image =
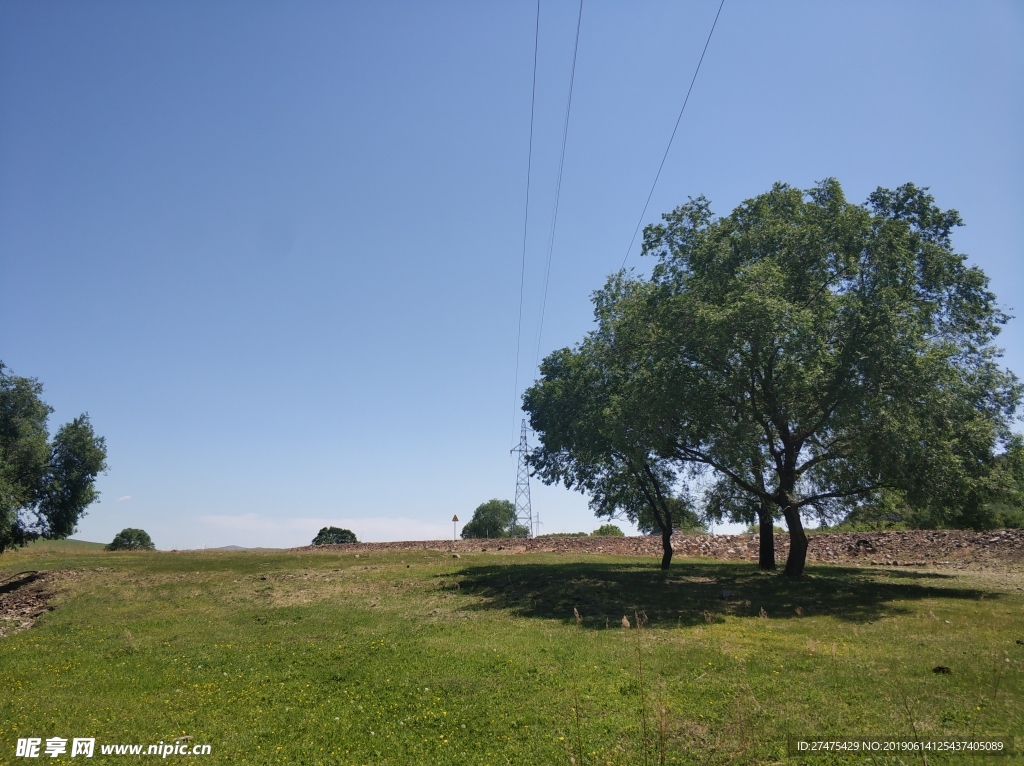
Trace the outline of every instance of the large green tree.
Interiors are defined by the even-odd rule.
[[[98,496],[94,480],[106,467],[106,451],[104,438],[96,436],[86,413],[60,427],[51,440],[47,425],[52,408],[42,400],[42,386],[37,380],[14,375],[0,362],[0,552],[23,545],[37,538],[57,539],[71,535],[85,510]]]
[[[864,205],[848,203],[837,181],[831,179],[805,191],[781,184],[739,206],[727,217],[714,217],[705,198],[690,201],[645,230],[644,253],[658,258],[651,279],[623,289],[621,274],[597,298],[618,305],[608,315],[608,335],[626,345],[640,370],[628,399],[645,403],[644,432],[662,459],[705,467],[755,505],[773,509],[784,517],[791,535],[786,575],[802,575],[808,546],[801,517],[839,518],[886,492],[897,492],[933,524],[971,526],[991,498],[990,472],[997,454],[1006,446],[1021,391],[1016,377],[998,365],[994,339],[1005,320],[983,272],[953,250],[950,232],[962,223],[957,212],[940,210],[926,190],[911,185],[874,191]]]

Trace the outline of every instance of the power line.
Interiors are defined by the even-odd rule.
[[[537,347],[534,367],[538,367],[541,340],[545,315],[554,239],[555,235],[565,152],[570,114],[582,14],[584,0],[580,0],[568,96],[565,114],[561,147],[551,227],[549,237],[547,259],[541,311],[537,340]]]
[[[532,149],[534,122],[539,31],[540,0],[537,0],[537,5],[535,27],[535,46],[533,62],[533,79],[531,101],[531,109],[525,208],[524,217],[521,277],[515,372],[515,377],[513,397],[512,436],[514,440],[518,390],[518,376],[521,340],[527,240],[530,187],[530,181],[532,169]]]
[[[624,268],[628,256],[644,218],[655,188],[658,181],[680,123],[709,44],[725,1],[721,0],[720,5],[696,68],[673,130],[650,191],[624,257],[621,268]]]

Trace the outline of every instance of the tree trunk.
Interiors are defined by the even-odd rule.
[[[670,564],[673,553],[672,544],[671,546],[672,531],[670,527],[667,531],[663,528],[662,533],[663,555],[661,562],[661,570],[667,570],[670,568]]]
[[[806,535],[804,531],[798,510],[788,505],[782,510],[789,530],[790,542],[790,547],[784,574],[788,577],[801,577],[804,573],[805,563],[808,544]]]
[[[655,521],[662,533],[663,555],[660,569],[669,570],[673,552],[671,544],[671,540],[673,529],[673,522],[671,509],[667,505],[656,477],[648,465],[643,463],[643,475],[639,478],[641,489],[652,511]],[[648,478],[656,496],[652,496],[643,480],[644,475]]]
[[[774,538],[774,520],[770,508],[763,504],[758,510],[759,530],[759,570],[772,571],[776,570]]]

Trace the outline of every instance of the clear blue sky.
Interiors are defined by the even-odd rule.
[[[14,373],[41,378],[57,424],[86,410],[108,442],[110,469],[77,537],[105,541],[124,526],[145,527],[161,547],[306,544],[321,525],[337,523],[372,541],[451,535],[453,512],[466,520],[478,502],[514,493],[513,391],[535,6],[532,2],[474,3],[12,2],[0,4],[0,357]],[[803,187],[833,175],[858,202],[874,188],[911,181],[930,186],[940,205],[959,209],[967,223],[955,243],[988,273],[1004,307],[1024,311],[1024,6],[1014,2],[727,2],[646,220],[700,193],[721,213],[781,180]],[[590,294],[621,262],[716,10],[717,1],[617,3],[586,0],[541,354],[579,340],[591,324]],[[534,163],[520,386],[533,378],[542,280],[577,9],[573,0],[542,0]],[[597,525],[581,495],[533,484],[544,531],[591,530]],[[1023,317],[1001,336],[1009,368],[1024,374]]]

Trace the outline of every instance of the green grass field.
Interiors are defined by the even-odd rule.
[[[31,628],[0,640],[0,763],[32,763],[14,755],[18,737],[96,737],[98,743],[155,743],[186,735],[213,748],[200,762],[243,764],[485,764],[964,763],[1014,763],[1022,759],[934,754],[893,758],[786,757],[786,737],[888,736],[910,738],[1024,736],[1024,572],[1014,571],[962,574],[813,566],[800,582],[758,574],[751,564],[678,559],[664,575],[652,559],[557,555],[463,554],[459,560],[440,552],[348,554],[269,552],[111,553],[83,543],[36,546],[0,557],[0,579],[23,570],[51,570],[54,607]],[[635,614],[647,615],[644,629],[621,627],[624,614],[635,625]],[[92,762],[123,761],[125,757],[99,755]]]

